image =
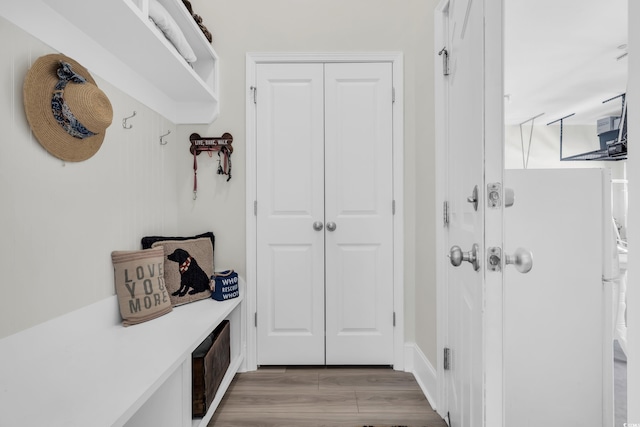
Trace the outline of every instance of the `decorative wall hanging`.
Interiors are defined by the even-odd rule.
[[[74,60],[62,54],[48,54],[37,59],[26,74],[23,89],[23,98],[27,119],[34,135],[39,142],[49,153],[62,160],[75,162],[85,160],[93,156],[103,143],[107,127],[112,123],[113,111],[109,99],[98,87],[87,69]]]
[[[202,137],[196,133],[190,134],[190,151],[193,156],[194,161],[193,165],[194,171],[194,185],[193,189],[194,195],[194,201],[197,197],[197,156],[202,152],[207,152],[211,158],[214,152],[218,152],[218,167],[217,174],[228,175],[227,182],[231,179],[231,155],[233,151],[232,143],[234,139],[230,133],[225,133],[220,137]]]

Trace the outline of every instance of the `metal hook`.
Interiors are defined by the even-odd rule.
[[[442,49],[438,54],[439,56],[443,56],[443,75],[448,77],[449,73],[449,53],[445,45]]]
[[[163,138],[170,134],[171,132],[171,130],[168,130],[166,134],[160,136],[160,145],[165,145],[169,142],[168,141],[164,141],[163,143]]]
[[[132,127],[132,125],[128,125],[127,127],[127,120],[136,116],[136,111],[133,111],[133,113],[131,116],[124,118],[123,117],[122,124],[123,128],[126,129],[131,129]]]

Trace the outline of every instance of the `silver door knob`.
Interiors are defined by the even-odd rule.
[[[323,223],[321,221],[317,221],[313,223],[313,229],[316,231],[321,231],[323,228]]]
[[[326,225],[327,230],[331,232],[335,231],[337,227],[335,223],[333,222],[328,222]]]
[[[523,248],[518,248],[512,256],[505,254],[505,264],[513,264],[519,272],[525,274],[529,272],[532,268],[533,262],[533,256],[531,251]]]
[[[478,254],[479,248],[477,244],[473,244],[471,251],[467,252],[463,252],[459,246],[452,246],[450,250],[449,256],[451,264],[456,267],[461,265],[464,260],[471,263],[475,271],[479,271],[480,267]]]

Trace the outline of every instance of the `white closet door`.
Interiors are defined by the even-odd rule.
[[[315,230],[313,225],[315,221],[323,222],[324,213],[323,110],[323,64],[259,64],[257,71],[258,102],[257,107],[257,192],[258,196],[257,223],[257,248],[258,348],[257,361],[259,365],[280,364],[324,364],[324,230]]]
[[[326,290],[326,364],[393,364],[393,289],[392,162],[392,66],[388,63],[325,64],[325,156]],[[331,231],[330,223],[335,224],[335,230]]]

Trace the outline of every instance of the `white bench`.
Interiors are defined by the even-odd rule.
[[[122,327],[116,296],[111,297],[0,340],[0,426],[95,427],[101,426],[184,427],[206,426],[244,358],[244,316],[242,312],[245,283],[240,280],[240,297],[223,302],[207,299],[176,307],[168,314],[144,323],[127,327]],[[230,319],[231,363],[209,411],[203,419],[191,420],[191,353],[223,319]]]

